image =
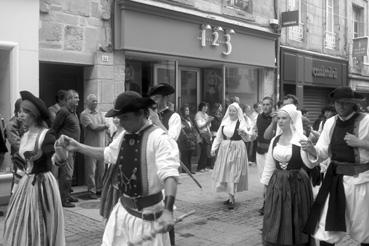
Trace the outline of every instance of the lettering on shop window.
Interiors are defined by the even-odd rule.
[[[201,34],[198,38],[200,41],[201,47],[205,47],[208,46],[216,48],[220,46],[223,48],[222,53],[224,55],[230,55],[232,52],[232,50],[231,35],[236,33],[233,29],[223,29],[223,28],[219,26],[217,27],[213,27],[208,24],[202,24],[201,27]]]
[[[319,67],[313,67],[312,73],[314,77],[331,78],[336,79],[337,77],[337,69],[332,67],[326,67],[323,66]]]

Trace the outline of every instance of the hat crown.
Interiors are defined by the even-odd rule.
[[[118,95],[118,96],[115,102],[114,107],[117,111],[118,110],[122,108],[128,104],[134,103],[135,100],[142,98],[142,97],[139,93],[132,91],[127,91]]]
[[[347,99],[351,99],[362,100],[363,98],[363,96],[356,92],[351,89],[351,87],[340,87],[338,88],[337,88],[329,94],[330,98],[334,100]]]

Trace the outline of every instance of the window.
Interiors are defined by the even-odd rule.
[[[288,38],[291,40],[295,41],[302,42],[304,37],[304,25],[301,20],[301,0],[288,0],[287,5],[287,11],[290,11],[299,10],[299,25],[295,26],[288,27]]]
[[[329,49],[335,49],[336,47],[336,35],[334,31],[334,0],[326,0],[326,24],[325,43],[325,47]]]
[[[353,37],[355,38],[364,36],[364,23],[363,12],[363,8],[356,5],[353,5]]]

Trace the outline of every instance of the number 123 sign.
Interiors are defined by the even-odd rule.
[[[224,49],[222,52],[223,55],[230,55],[232,51],[231,35],[236,33],[233,29],[224,29],[220,26],[216,27],[212,27],[208,24],[202,24],[201,27],[201,35],[197,38],[200,40],[201,44],[202,47],[206,47],[208,45],[215,47],[222,45]]]

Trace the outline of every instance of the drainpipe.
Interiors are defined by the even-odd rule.
[[[275,65],[276,65],[275,72],[275,85],[274,90],[275,100],[277,103],[280,97],[280,36],[278,36],[278,37],[275,41],[275,56],[276,60]],[[279,13],[278,0],[274,0],[274,19],[277,19],[279,24]],[[281,30],[280,23],[278,26],[274,28],[274,32],[275,32],[280,35],[281,34]]]

